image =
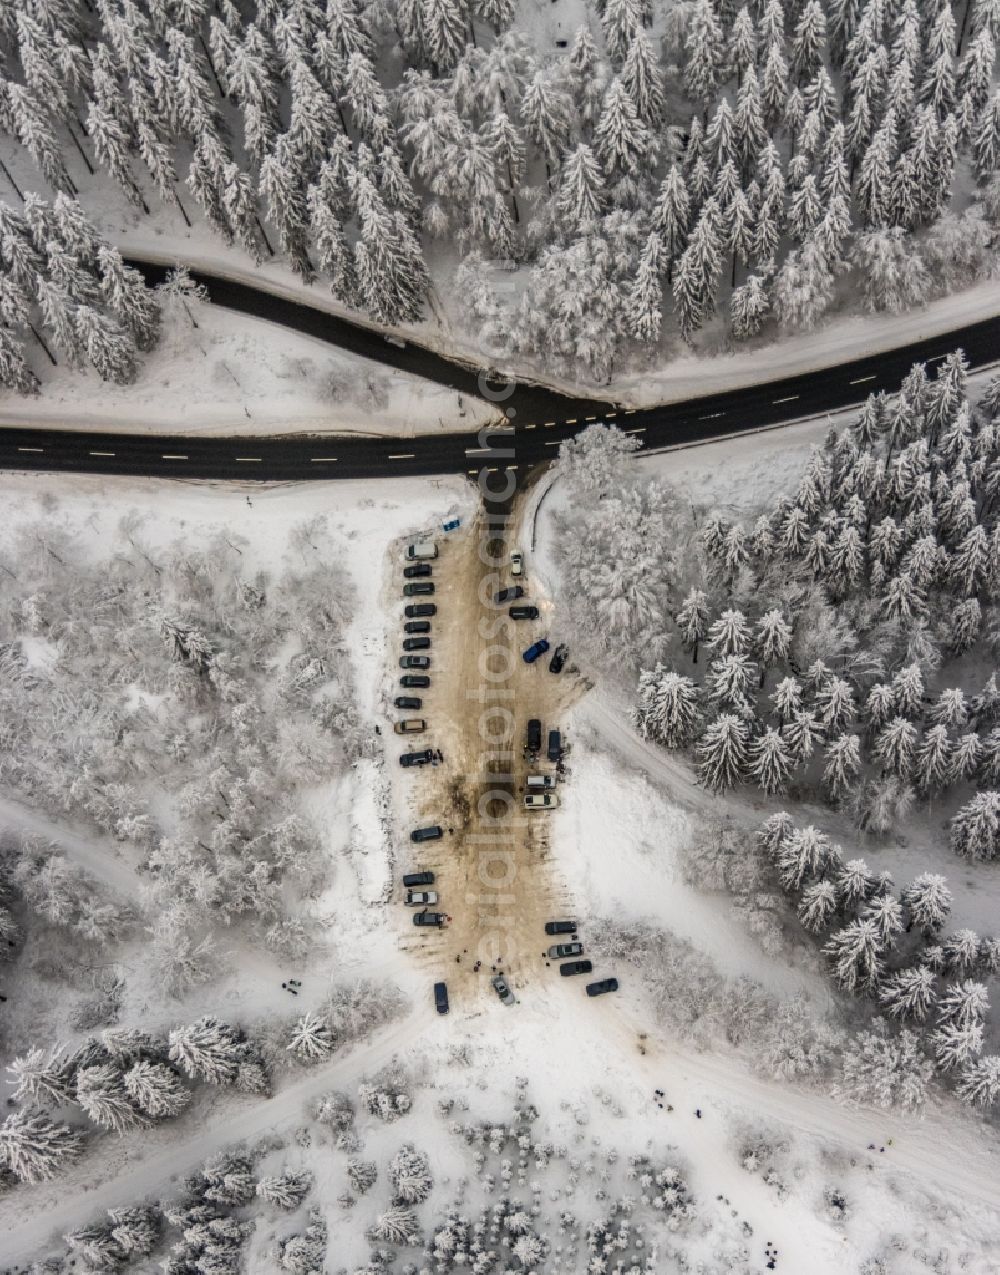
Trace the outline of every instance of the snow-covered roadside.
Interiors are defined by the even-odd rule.
[[[496,413],[485,401],[458,394],[446,388],[340,350],[324,342],[253,317],[204,305],[197,307],[197,330],[181,315],[167,317],[159,345],[143,358],[136,382],[122,387],[100,380],[95,372],[38,364],[43,390],[36,397],[0,395],[0,424],[135,433],[161,432],[188,435],[244,435],[306,433],[400,436],[473,429]]]
[[[740,388],[845,363],[939,335],[1000,314],[1000,288],[991,280],[928,303],[919,309],[899,314],[858,315],[834,319],[812,331],[769,342],[761,341],[730,355],[689,356],[671,361],[668,365],[615,377],[610,384],[595,387],[501,355],[486,359],[481,349],[453,326],[446,330],[429,321],[383,329],[401,339],[410,339],[439,353],[480,366],[486,361],[514,379],[540,384],[571,396],[590,393],[633,407],[652,406]],[[288,268],[270,261],[257,268],[241,251],[214,243],[180,241],[173,249],[144,225],[118,232],[113,238],[119,248],[168,265],[178,262],[253,286],[349,319],[378,332],[384,330],[345,308],[326,291],[302,284]]]

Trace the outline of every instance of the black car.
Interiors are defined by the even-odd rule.
[[[400,676],[399,683],[401,687],[409,689],[425,689],[429,688],[431,684],[431,680],[429,676],[421,675],[409,675]]]
[[[591,973],[593,969],[592,962],[588,959],[584,959],[565,962],[559,966],[560,975],[564,977]]]
[[[545,923],[544,929],[546,934],[552,936],[562,934],[575,932],[578,928],[577,923],[571,920],[561,920],[559,921],[552,921]]]
[[[438,1014],[447,1014],[449,1011],[449,1002],[446,982],[436,982],[433,989],[435,1004]]]
[[[524,588],[519,585],[514,585],[501,590],[496,594],[494,600],[497,605],[514,601],[524,596]]]
[[[431,763],[434,756],[433,750],[429,749],[417,751],[402,754],[399,759],[399,764],[404,768],[420,767]]]
[[[413,925],[420,927],[431,927],[440,928],[444,925],[445,919],[445,914],[437,912],[433,912],[426,910],[413,914]]]
[[[418,581],[403,585],[403,597],[428,596],[434,594],[435,590],[434,582],[429,581]]]
[[[514,605],[509,608],[508,614],[512,620],[536,620],[539,616],[539,612],[538,608],[532,605]]]
[[[562,755],[561,736],[559,730],[550,730],[548,734],[547,757],[549,761],[555,763],[561,760]]]
[[[410,840],[413,842],[422,842],[441,839],[443,835],[443,830],[440,826],[434,825],[415,829],[410,834]]]
[[[404,615],[407,619],[429,617],[435,616],[437,611],[436,604],[430,603],[421,603],[408,605],[404,607]]]
[[[405,634],[429,634],[431,630],[431,625],[429,621],[411,621],[404,623],[403,630]]]
[[[432,568],[430,564],[423,562],[404,567],[403,572],[403,577],[407,579],[422,578],[426,578],[432,576]]]
[[[430,658],[422,655],[403,655],[399,661],[399,666],[403,669],[410,669],[425,670],[430,667]]]
[[[585,989],[588,996],[593,997],[616,991],[620,988],[617,978],[611,977],[588,984]]]
[[[533,753],[537,753],[541,746],[541,741],[542,725],[540,719],[530,719],[527,724],[526,739],[526,745],[529,751]]]
[[[420,871],[415,873],[405,874],[402,879],[402,885],[406,888],[420,887],[433,885],[436,877],[432,871]]]
[[[422,700],[420,697],[404,696],[399,696],[394,699],[394,705],[397,709],[406,710],[419,710],[422,706]]]
[[[402,643],[402,651],[409,652],[427,650],[431,648],[431,638],[424,636],[419,637],[412,637],[404,639]]]
[[[565,644],[559,644],[556,649],[549,663],[549,670],[554,674],[559,674],[562,670],[565,664],[568,653],[568,649]]]

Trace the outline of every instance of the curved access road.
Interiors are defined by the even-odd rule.
[[[545,387],[519,382],[498,403],[510,418],[506,431],[493,430],[487,440],[477,433],[442,433],[405,438],[317,434],[225,437],[108,433],[13,427],[0,428],[0,468],[259,481],[373,477],[480,472],[484,466],[526,469],[554,458],[559,443],[593,421],[608,421],[637,434],[645,448],[653,450],[768,428],[855,405],[876,389],[895,390],[914,362],[934,363],[961,346],[974,370],[1000,361],[1000,317],[994,317],[889,351],[777,380],[650,408],[628,410],[598,398],[569,398]],[[472,395],[483,395],[478,369],[413,343],[394,344],[370,327],[260,288],[201,271],[191,271],[193,279],[207,288],[212,303],[285,326],[363,357]],[[131,259],[155,283],[165,275],[164,265]]]

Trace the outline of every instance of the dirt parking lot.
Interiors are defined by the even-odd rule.
[[[553,813],[526,811],[522,805],[527,772],[556,774],[556,767],[543,758],[548,729],[562,729],[565,710],[586,688],[582,680],[568,670],[557,676],[548,670],[549,653],[530,666],[522,660],[522,650],[548,633],[550,603],[532,597],[530,559],[522,580],[511,580],[508,559],[514,544],[505,527],[488,525],[483,514],[460,532],[438,538],[440,553],[434,564],[436,615],[432,620],[431,689],[422,692],[428,734],[413,737],[412,747],[439,747],[445,758],[437,767],[398,772],[394,779],[410,791],[415,826],[439,823],[445,830],[443,841],[400,847],[400,862],[434,871],[441,909],[452,919],[441,932],[415,929],[409,909],[400,909],[401,939],[406,948],[448,980],[451,996],[467,1002],[496,996],[489,984],[492,966],[501,967],[518,993],[544,970],[544,921],[566,913],[565,887],[553,871],[548,844]],[[497,590],[519,582],[526,592],[521,602],[538,605],[538,621],[512,621],[506,604],[494,604]],[[540,718],[543,730],[542,756],[530,766],[524,748],[528,719]],[[403,623],[391,658],[398,660]],[[402,586],[402,561],[392,569]]]

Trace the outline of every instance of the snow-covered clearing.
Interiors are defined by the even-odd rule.
[[[95,372],[37,363],[43,386],[38,397],[1,396],[0,423],[10,425],[37,424],[58,428],[137,433],[169,433],[182,435],[363,434],[395,436],[473,429],[495,413],[487,404],[410,375],[346,353],[326,343],[265,321],[196,302],[197,328],[181,313],[166,317],[159,345],[143,358],[142,373],[130,386],[101,381]]]

